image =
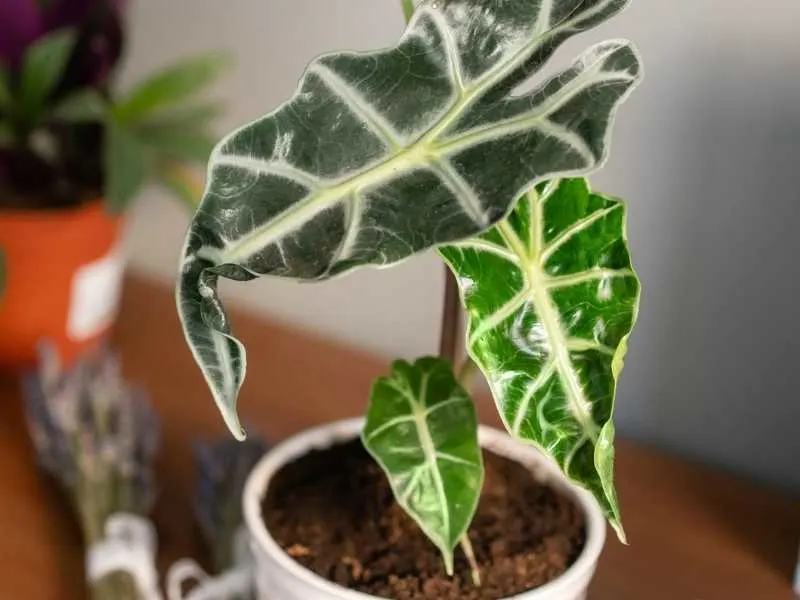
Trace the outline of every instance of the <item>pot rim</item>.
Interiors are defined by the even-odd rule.
[[[263,519],[261,506],[270,481],[282,467],[316,449],[324,450],[339,442],[344,442],[359,436],[365,421],[363,417],[332,422],[302,431],[272,448],[257,464],[249,476],[244,489],[243,508],[245,522],[254,543],[259,546],[276,562],[295,577],[324,593],[337,596],[343,600],[374,600],[378,597],[342,587],[305,568],[285,553],[269,532]],[[586,542],[580,556],[563,575],[545,585],[502,600],[536,600],[542,597],[554,597],[560,591],[567,591],[594,569],[604,545],[606,534],[605,518],[595,500],[589,492],[569,482],[554,463],[545,457],[534,446],[521,443],[511,438],[506,432],[490,426],[481,425],[479,431],[481,447],[533,468],[536,478],[551,485],[574,500],[584,513],[586,520]]]

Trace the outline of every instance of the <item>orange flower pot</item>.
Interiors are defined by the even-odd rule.
[[[16,370],[35,364],[37,344],[47,341],[54,344],[65,363],[72,362],[81,352],[91,349],[107,333],[116,316],[122,280],[123,258],[120,245],[121,219],[108,213],[103,201],[95,201],[74,209],[47,211],[0,211],[0,250],[4,256],[6,277],[4,288],[0,295],[0,370]]]

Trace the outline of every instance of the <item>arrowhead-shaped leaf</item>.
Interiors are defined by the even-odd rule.
[[[613,482],[613,409],[615,393],[627,341],[637,316],[640,288],[626,243],[624,203],[589,191],[584,179],[553,182],[526,195],[507,219],[482,236],[439,250],[457,276],[469,317],[468,351],[486,376],[506,426],[513,435],[538,445],[560,465],[566,475],[591,490],[622,537],[619,508]]]
[[[617,14],[629,0],[448,0],[428,3],[418,8],[404,36],[394,48],[368,53],[340,52],[319,57],[306,69],[295,96],[271,114],[236,131],[221,142],[212,155],[206,192],[186,239],[177,301],[187,338],[230,428],[238,436],[243,435],[236,414],[236,400],[246,364],[243,346],[231,335],[217,289],[218,276],[242,281],[268,275],[310,280],[326,278],[365,265],[391,265],[427,248],[480,234],[506,215],[520,195],[537,182],[559,175],[586,173],[598,167],[605,157],[615,109],[640,79],[639,55],[627,41],[610,41],[592,47],[572,65],[527,94],[511,95],[517,85],[539,70],[564,40]]]
[[[442,552],[447,571],[453,573],[453,550],[465,534],[474,515],[483,483],[483,463],[478,437],[477,417],[473,401],[456,380],[449,362],[438,358],[422,358],[412,365],[402,361],[395,362],[391,376],[379,379],[373,387],[363,438],[366,447],[386,473],[397,501]]]

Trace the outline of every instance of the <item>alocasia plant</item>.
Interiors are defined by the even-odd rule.
[[[244,281],[269,275],[317,282],[364,266],[389,266],[429,248],[437,248],[457,276],[470,321],[468,352],[486,376],[509,431],[555,459],[568,477],[590,489],[622,536],[612,478],[614,429],[611,419],[616,382],[638,305],[638,285],[625,243],[622,203],[593,193],[579,177],[598,169],[605,159],[615,111],[642,77],[638,53],[628,41],[614,40],[593,46],[570,65],[523,94],[516,90],[542,69],[563,41],[620,13],[628,0],[437,0],[415,5],[402,1],[411,22],[396,46],[376,52],[337,52],[315,59],[303,74],[296,95],[273,112],[227,136],[211,154],[206,191],[186,237],[176,298],[187,341],[234,436],[243,437],[235,402],[247,368],[244,347],[232,334],[217,288],[218,277]],[[472,520],[483,476],[473,403],[447,360],[428,358],[412,364],[397,363],[391,376],[374,384],[363,442],[387,473],[398,500],[442,552],[450,571],[453,551]]]

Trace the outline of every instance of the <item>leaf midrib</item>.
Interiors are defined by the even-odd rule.
[[[568,348],[568,338],[565,333],[558,313],[549,294],[547,286],[548,275],[543,271],[536,249],[526,250],[525,245],[510,225],[504,221],[497,225],[499,232],[508,246],[519,257],[520,267],[527,280],[526,292],[544,329],[550,345],[550,353],[570,404],[571,413],[580,426],[585,435],[595,442],[598,438],[600,430],[591,413],[591,405],[586,398],[572,364]],[[538,228],[543,225],[534,219],[529,226]],[[532,215],[536,213],[535,203],[532,202]]]

